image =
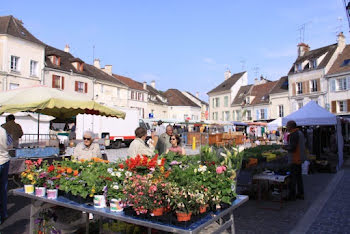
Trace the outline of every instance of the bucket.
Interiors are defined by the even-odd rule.
[[[105,208],[106,206],[106,201],[104,195],[94,195],[94,207],[97,208]]]

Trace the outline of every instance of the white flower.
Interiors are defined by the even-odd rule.
[[[195,173],[197,173],[197,169],[195,167],[194,172]]]
[[[117,169],[122,172],[125,170],[121,168]]]
[[[121,171],[120,173],[119,171],[114,174],[119,178],[120,178],[122,174],[121,175]]]
[[[207,166],[199,165],[198,173],[199,172],[205,172],[207,170]]]
[[[158,166],[159,165],[161,165],[161,160],[159,158],[157,161]]]
[[[108,168],[107,171],[108,173],[112,174],[113,172],[113,168]]]
[[[117,173],[113,172],[109,174],[111,174],[111,176],[116,176],[116,174]]]
[[[119,188],[119,186],[118,185],[114,185],[113,188],[113,189],[118,190]]]
[[[228,155],[222,152],[219,154],[224,157],[228,157],[226,156]]]
[[[243,145],[241,146],[239,146],[238,150],[239,148],[239,152],[243,152],[245,148]]]
[[[124,174],[128,177],[131,177],[132,176],[132,172],[128,171]]]

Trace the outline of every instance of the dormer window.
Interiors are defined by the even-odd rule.
[[[83,72],[83,63],[79,62],[73,62],[72,64],[77,71]]]
[[[302,65],[303,64],[299,63],[297,64],[296,65],[296,71],[298,72],[302,71]]]
[[[350,59],[345,59],[341,65],[340,66],[342,67],[350,65]]]
[[[57,65],[55,66],[60,66],[60,57],[56,55],[50,55],[49,58],[52,64]]]
[[[317,61],[318,60],[314,59],[310,61],[310,67],[313,68],[317,68]]]
[[[248,97],[250,96],[246,97],[246,104],[250,104],[250,97]]]

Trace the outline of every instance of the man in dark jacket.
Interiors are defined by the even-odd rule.
[[[295,200],[296,198],[300,199],[304,199],[304,192],[302,176],[301,169],[301,164],[306,160],[305,151],[305,139],[303,133],[298,129],[295,121],[288,121],[286,126],[289,133],[288,144],[283,147],[284,149],[288,150],[288,163],[290,167],[290,184],[289,188],[290,192],[289,197],[291,200]],[[297,192],[295,191],[297,187]]]

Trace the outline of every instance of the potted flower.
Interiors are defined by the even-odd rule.
[[[173,210],[175,210],[177,217],[178,221],[182,222],[183,221],[189,221],[191,218],[192,213],[197,205],[195,201],[195,194],[191,188],[190,186],[186,187],[180,187],[177,183],[173,183],[170,185],[171,189],[168,193],[168,197]]]
[[[58,173],[61,169],[62,168],[58,167],[56,161],[54,161],[53,164],[49,165],[46,170],[46,182],[44,183],[44,187],[46,187],[47,191],[47,198],[50,199],[57,199],[58,194],[59,180],[60,174]]]
[[[21,173],[21,180],[24,185],[24,187],[25,193],[32,194],[34,193],[34,184],[35,186],[38,182],[37,179],[38,181],[39,172],[38,174],[37,166],[41,165],[42,161],[42,159],[38,159],[37,161],[26,160],[25,162],[26,166],[26,170],[25,171]]]

